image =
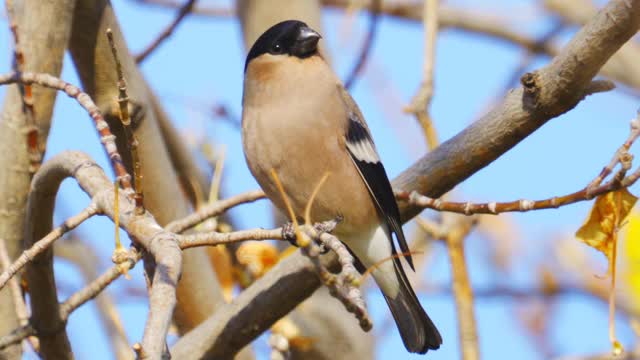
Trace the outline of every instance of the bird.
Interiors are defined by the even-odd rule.
[[[242,139],[244,155],[251,173],[272,203],[286,214],[286,204],[271,173],[276,173],[296,217],[302,218],[307,204],[322,177],[327,176],[312,204],[311,213],[314,221],[327,221],[338,217],[342,219],[333,232],[355,256],[360,272],[369,268],[390,309],[406,349],[410,352],[423,354],[430,350],[438,349],[442,343],[441,335],[421,305],[402,267],[401,258],[415,271],[407,243],[401,225],[400,213],[388,178],[373,141],[371,133],[359,108],[317,47],[322,36],[300,20],[286,20],[272,26],[257,39],[248,52],[245,63],[242,103]],[[402,253],[398,255],[393,234]]]

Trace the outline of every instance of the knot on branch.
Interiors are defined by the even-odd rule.
[[[528,72],[523,75],[520,80],[522,86],[524,90],[523,98],[523,102],[524,106],[528,108],[533,109],[539,110],[541,106],[540,107],[539,100],[541,91],[540,80],[540,76],[538,72]]]
[[[147,106],[141,101],[127,97],[126,100],[127,101],[126,108],[129,116],[127,121],[132,130],[136,130],[141,124],[147,113]],[[119,129],[123,126],[121,120],[122,110],[117,102],[107,108],[108,110],[106,116],[109,120],[109,124],[116,129]]]

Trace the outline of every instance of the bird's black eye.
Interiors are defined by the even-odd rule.
[[[277,43],[273,45],[270,52],[273,54],[282,54],[283,50],[283,47],[278,43]]]

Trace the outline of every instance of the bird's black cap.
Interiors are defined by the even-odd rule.
[[[279,23],[273,26],[263,33],[256,41],[248,53],[245,64],[245,72],[250,61],[255,58],[267,53],[274,55],[288,55],[303,58],[313,55],[317,53],[317,44],[321,36],[302,21],[294,20],[288,20]]]

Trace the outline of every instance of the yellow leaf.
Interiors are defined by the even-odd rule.
[[[272,332],[281,334],[283,336],[289,341],[289,345],[303,352],[305,351],[309,351],[314,342],[313,338],[307,336],[303,336],[301,331],[299,327],[288,317],[284,317],[277,321],[271,328]]]
[[[636,203],[637,198],[625,189],[622,189],[617,191],[608,193],[597,198],[587,220],[576,233],[576,236],[588,245],[604,253],[607,258],[611,259],[612,252],[615,235],[619,229],[623,221]]]
[[[612,345],[612,352],[614,355],[622,352],[623,350],[615,335],[615,292],[616,270],[616,252],[618,233],[625,219],[638,199],[624,188],[617,191],[608,193],[597,198],[587,220],[580,229],[576,232],[576,236],[588,245],[595,248],[604,253],[607,258],[609,265],[609,272],[611,276],[611,281],[609,291],[609,339]]]
[[[289,246],[281,252],[279,256],[280,260],[284,259],[295,253],[298,249],[297,247],[293,246]]]
[[[255,278],[260,277],[275,265],[279,259],[279,254],[277,248],[272,244],[264,242],[246,242],[238,247],[236,254],[237,259],[240,264],[245,266]]]
[[[216,275],[221,286],[222,287],[223,295],[226,301],[231,301],[233,293],[234,285],[235,285],[233,273],[233,262],[231,258],[231,255],[225,245],[218,245],[211,247],[207,247],[207,254],[211,263],[215,270]]]
[[[629,216],[625,237],[625,244],[623,252],[624,260],[624,280],[631,299],[640,299],[640,211],[633,211]]]

